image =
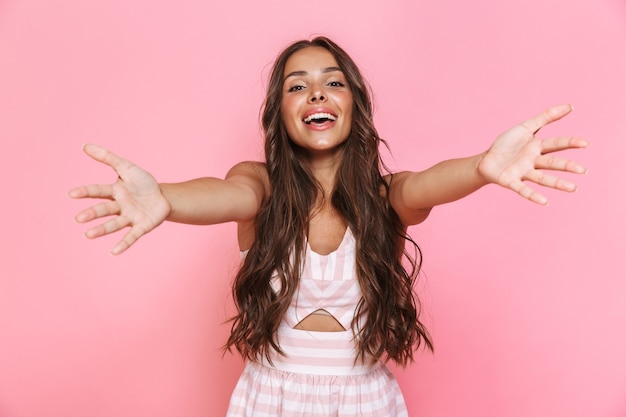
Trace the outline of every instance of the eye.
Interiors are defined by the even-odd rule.
[[[302,85],[295,85],[291,87],[286,91],[290,92],[294,92],[303,90],[305,87]]]
[[[343,82],[339,81],[332,81],[328,83],[328,86],[333,87],[343,87],[346,85]]]

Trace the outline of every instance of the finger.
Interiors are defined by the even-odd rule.
[[[111,252],[112,255],[118,255],[122,253],[127,250],[130,246],[126,241],[122,240],[123,241],[118,242]]]
[[[537,158],[535,162],[535,168],[540,169],[544,169],[568,172],[579,174],[583,174],[587,172],[587,168],[582,165],[573,161],[567,159],[546,155],[542,155]]]
[[[84,223],[95,219],[112,215],[119,214],[120,212],[120,208],[119,204],[115,201],[107,201],[94,206],[89,208],[82,211],[76,215],[75,220],[79,223]]]
[[[534,190],[523,182],[521,181],[515,181],[510,183],[508,187],[523,197],[535,203],[543,205],[547,205],[548,201],[546,197],[539,193]]]
[[[73,189],[68,192],[68,196],[71,198],[102,198],[111,199],[114,193],[112,185],[104,184],[93,184],[91,185],[80,186]]]
[[[139,231],[136,227],[133,227],[123,238],[120,242],[118,242],[111,252],[112,255],[118,255],[125,251],[137,241],[143,234],[143,233]]]
[[[586,148],[591,144],[586,140],[581,138],[571,137],[556,137],[542,140],[542,153],[548,153],[560,151],[568,149],[581,148]]]
[[[91,144],[87,144],[83,146],[83,151],[88,155],[97,161],[105,164],[109,166],[119,173],[133,164],[129,161],[120,157],[107,149],[97,145]]]
[[[552,175],[547,174],[541,171],[533,171],[526,176],[526,179],[535,183],[539,185],[556,189],[563,191],[572,192],[576,191],[577,187],[574,183]]]
[[[540,114],[529,119],[522,123],[522,125],[531,131],[535,133],[544,126],[555,121],[560,119],[572,111],[572,106],[568,104],[556,106],[547,109]]]
[[[121,229],[130,225],[130,221],[123,216],[117,216],[104,223],[94,227],[88,230],[85,234],[87,238],[91,239],[103,236],[121,230]]]

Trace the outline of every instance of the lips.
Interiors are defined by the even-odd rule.
[[[328,124],[331,124],[336,121],[338,117],[332,110],[325,108],[315,108],[317,109],[312,109],[306,112],[302,121],[306,124],[310,126],[320,126]]]

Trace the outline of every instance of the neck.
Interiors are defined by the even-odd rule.
[[[325,196],[329,195],[334,187],[338,170],[341,163],[342,162],[343,152],[339,152],[316,153],[315,154],[307,153],[303,157],[311,172],[315,178],[323,188]]]

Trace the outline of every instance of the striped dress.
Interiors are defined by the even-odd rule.
[[[339,248],[326,256],[314,252],[307,244],[306,257],[298,291],[280,324],[277,333],[277,340],[286,355],[271,354],[271,365],[264,357],[254,362],[248,362],[232,394],[227,417],[345,417],[350,416],[373,417],[404,417],[408,415],[402,394],[394,377],[385,365],[379,362],[372,364],[355,363],[356,351],[351,324],[361,293],[355,271],[355,240],[348,227]],[[293,329],[299,322],[316,310],[324,310],[330,314],[347,330],[339,332],[320,332]]]

